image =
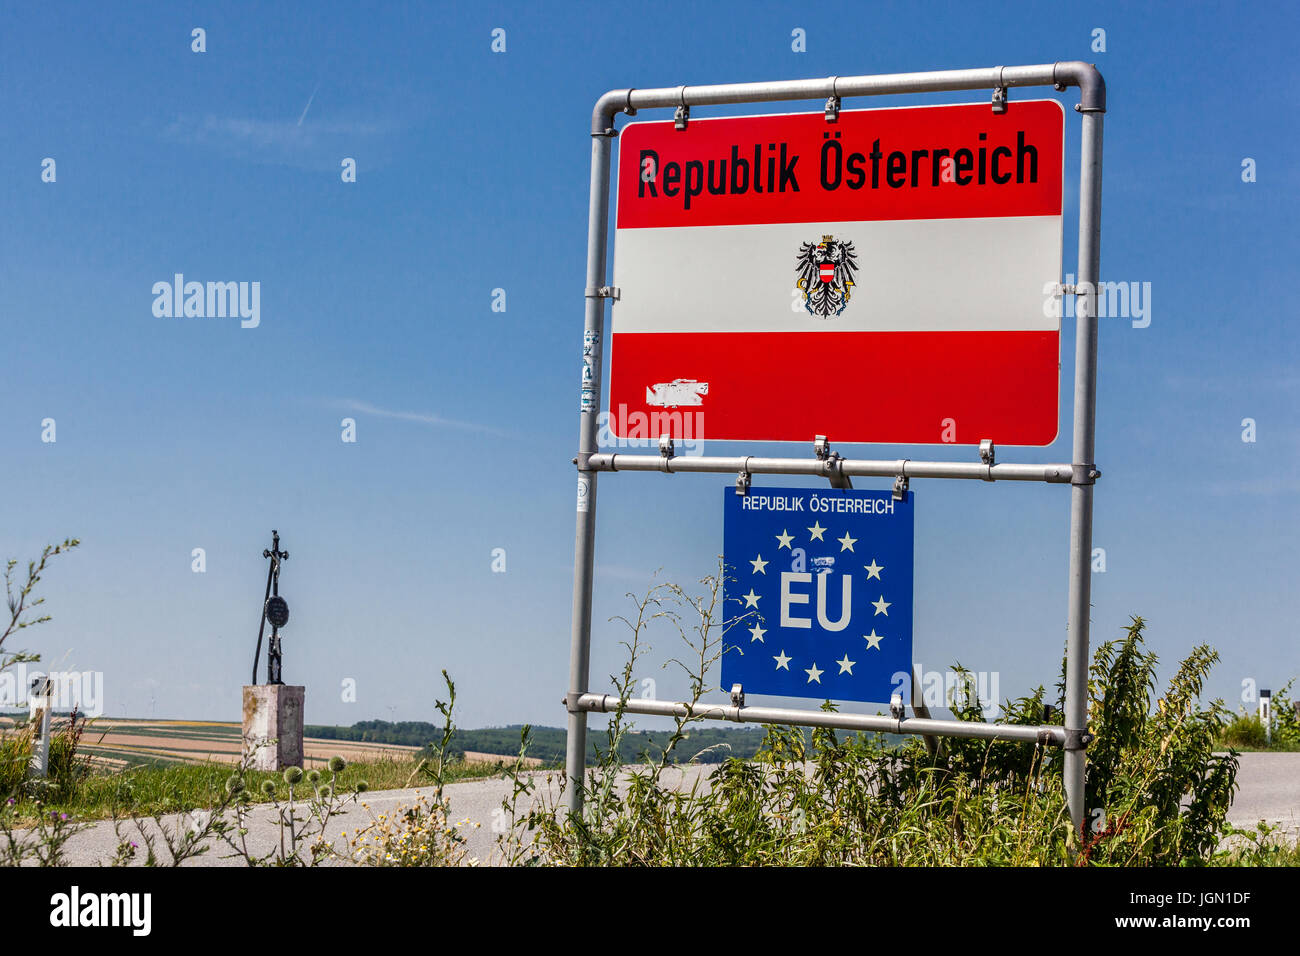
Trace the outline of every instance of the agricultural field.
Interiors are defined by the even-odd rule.
[[[106,771],[119,770],[142,765],[219,762],[232,764],[238,761],[241,749],[240,725],[232,722],[151,720],[101,717],[89,720],[81,738],[79,752],[91,758],[94,768]],[[331,757],[337,755],[350,762],[369,762],[382,759],[414,758],[421,748],[407,745],[324,739],[308,737],[304,739],[304,769],[323,768]],[[13,718],[0,718],[0,728],[13,726]]]

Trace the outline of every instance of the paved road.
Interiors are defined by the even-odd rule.
[[[1228,818],[1237,826],[1249,827],[1262,820],[1285,827],[1292,834],[1300,834],[1300,753],[1249,753],[1241,755],[1238,792]],[[458,824],[467,841],[468,858],[482,864],[497,864],[496,838],[502,819],[498,808],[511,789],[508,780],[484,779],[451,784],[445,790],[451,802],[451,822]],[[343,831],[351,833],[383,814],[389,815],[422,797],[431,798],[431,788],[375,792],[363,795],[365,806],[350,803],[326,826],[324,837],[341,848]],[[74,865],[96,865],[111,859],[122,837],[144,845],[140,836],[128,825],[116,830],[110,821],[91,825],[68,841],[68,858]],[[248,848],[257,855],[276,849],[279,829],[273,808],[258,805],[250,813]],[[217,845],[189,864],[237,866],[244,864],[228,847]],[[672,777],[686,788],[712,768],[698,767],[673,772]],[[536,776],[540,799],[555,801],[555,787],[546,787],[544,774]],[[172,817],[164,822],[171,829],[189,822]]]
[[[1240,767],[1238,775],[1238,789],[1228,818],[1237,826],[1248,827],[1262,820],[1285,827],[1293,833],[1300,832],[1300,753],[1244,753],[1240,755]]]
[[[496,840],[506,821],[501,802],[512,792],[509,780],[494,778],[449,784],[444,792],[450,801],[449,819],[465,838],[466,862],[490,866],[502,862]],[[139,845],[134,862],[144,863],[146,842],[139,826],[155,839],[156,852],[161,860],[171,860],[156,821],[146,821],[141,824],[105,821],[92,824],[74,834],[65,847],[68,863],[78,866],[100,865],[113,859],[118,847],[125,840]],[[416,803],[422,797],[432,802],[433,788],[411,788],[398,790],[367,792],[356,801],[346,800],[340,812],[326,823],[322,836],[341,851],[346,847],[344,832],[352,839],[358,829]],[[260,856],[277,850],[282,830],[274,807],[256,804],[248,813],[246,844],[249,853]],[[213,839],[206,853],[182,865],[243,866],[245,861],[229,846]],[[709,767],[693,767],[667,771],[663,781],[687,787],[701,775],[707,776]],[[532,774],[538,787],[532,799],[554,805],[559,798],[557,786],[543,773]],[[194,823],[191,818],[172,815],[163,819],[162,825],[171,834]],[[526,808],[526,797],[518,804],[521,814]],[[312,823],[310,832],[313,838],[319,829]]]

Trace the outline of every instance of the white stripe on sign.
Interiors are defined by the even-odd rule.
[[[642,228],[618,229],[613,284],[621,289],[613,308],[613,332],[640,332],[1049,331],[1059,330],[1059,318],[1046,315],[1044,286],[1061,281],[1062,216],[1032,216],[962,219]],[[856,283],[842,313],[821,319],[795,306],[802,300],[796,289],[798,254],[803,243],[818,243],[826,235],[854,244],[857,266]]]

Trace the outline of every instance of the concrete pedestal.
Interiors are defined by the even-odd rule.
[[[302,766],[305,687],[296,685],[266,685],[244,685],[242,705],[242,728],[244,753],[251,756],[250,769],[278,771],[291,766]]]

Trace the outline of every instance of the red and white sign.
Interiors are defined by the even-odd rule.
[[[1045,290],[1060,281],[1062,248],[1063,110],[1056,100],[1013,101],[1002,115],[981,104],[840,112],[838,123],[827,123],[821,113],[692,120],[679,132],[672,122],[631,123],[620,134],[614,276],[621,298],[613,305],[610,410],[612,431],[620,437],[682,436],[684,415],[693,419],[685,438],[809,442],[819,433],[839,442],[974,443],[987,437],[1002,445],[1049,445],[1057,435],[1060,321]]]

